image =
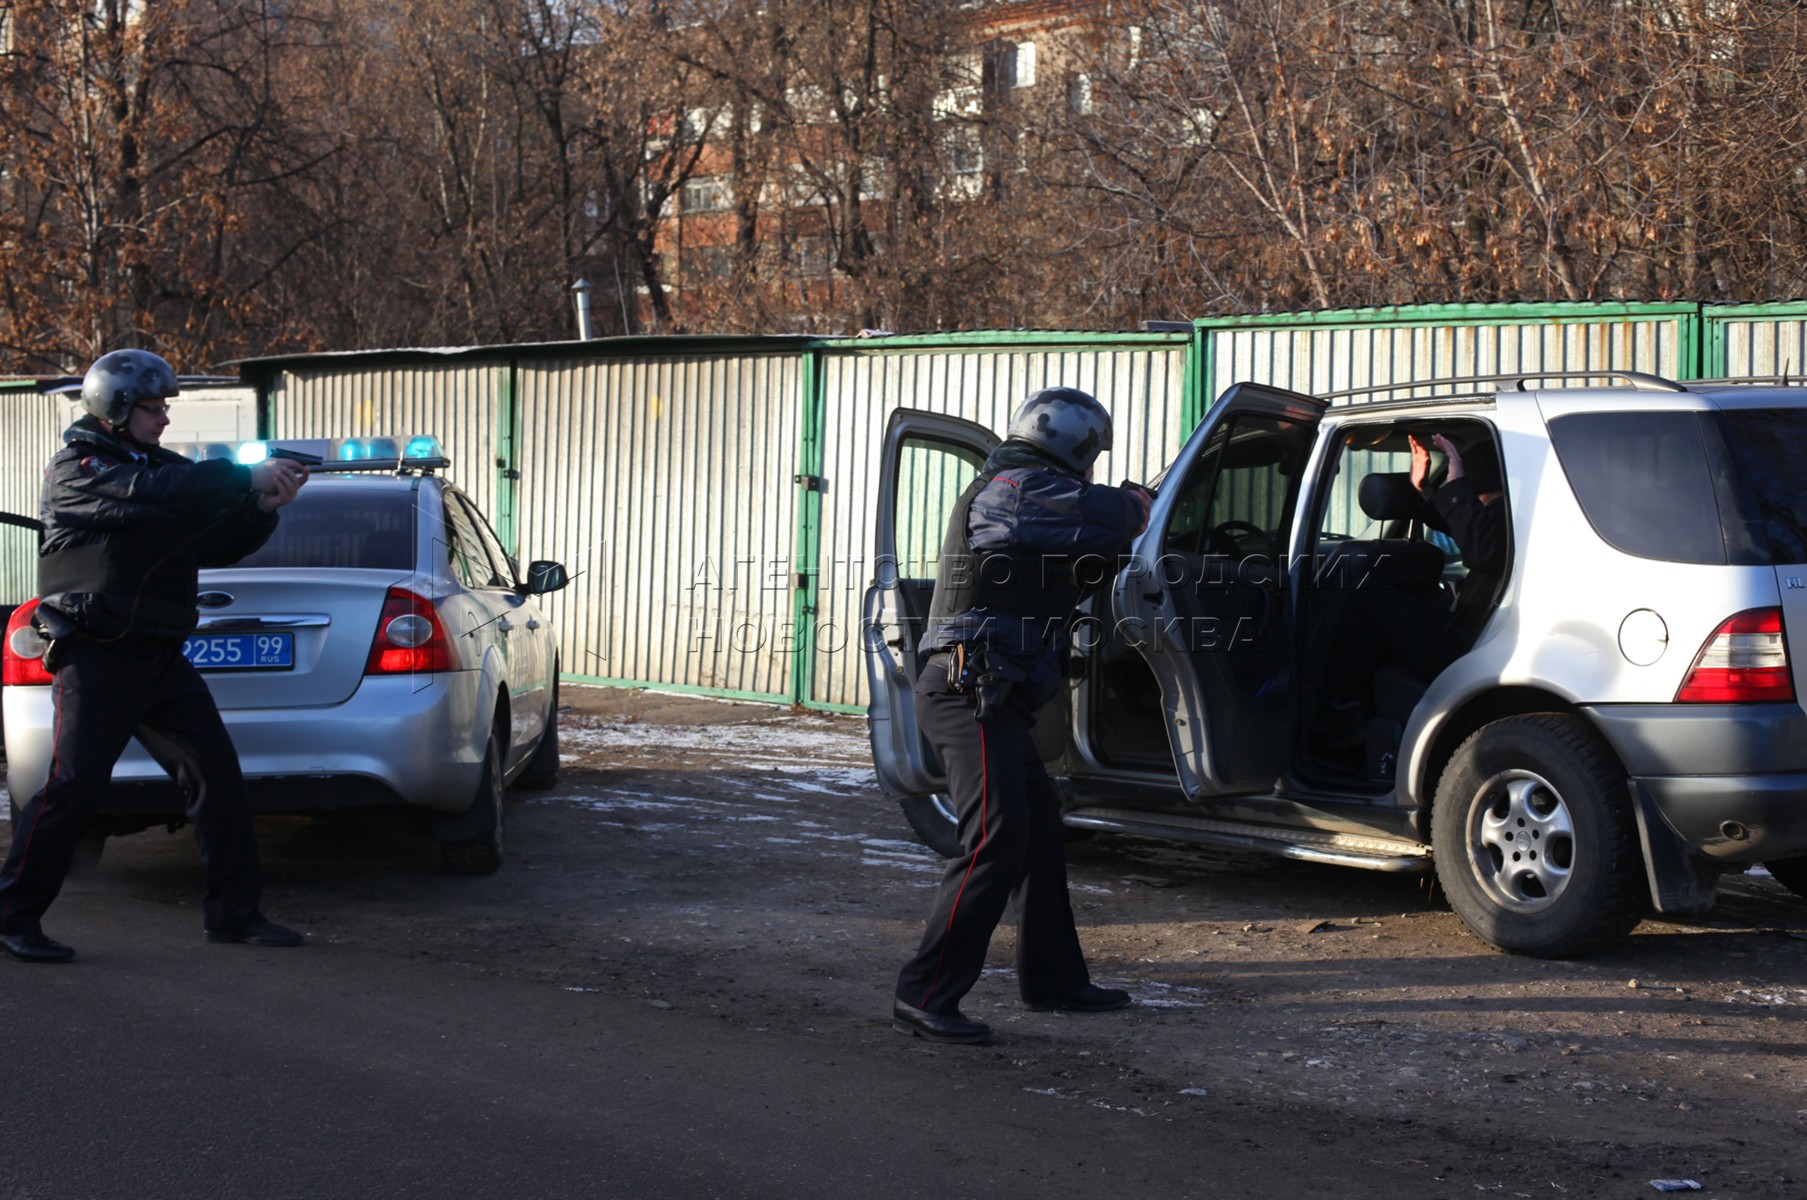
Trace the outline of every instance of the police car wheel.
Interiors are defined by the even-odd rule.
[[[504,752],[500,734],[491,729],[475,804],[482,813],[482,830],[474,836],[441,842],[442,862],[447,873],[462,875],[487,875],[499,870],[503,856],[503,772]]]
[[[962,852],[958,837],[957,823],[952,797],[945,793],[935,793],[930,795],[907,797],[901,801],[904,816],[920,840],[943,858],[955,858]]]
[[[1800,898],[1807,899],[1807,857],[1796,857],[1788,859],[1765,862],[1764,866],[1775,880]]]

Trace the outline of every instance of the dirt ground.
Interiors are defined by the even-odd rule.
[[[1481,1157],[1502,1159],[1501,1187],[1510,1194],[1653,1194],[1650,1179],[1694,1179],[1711,1195],[1788,1195],[1806,1173],[1807,908],[1766,877],[1729,878],[1712,915],[1685,923],[1647,920],[1623,948],[1580,962],[1549,962],[1498,955],[1471,937],[1422,880],[1218,853],[1183,845],[1101,836],[1068,847],[1074,903],[1096,979],[1134,992],[1134,1009],[1106,1016],[1033,1015],[1016,1004],[1011,932],[999,931],[988,972],[965,1008],[1000,1031],[994,1047],[935,1050],[969,1070],[1010,1072],[1050,1103],[1097,1104],[1149,1115],[1207,1096],[1286,1117],[1298,1100],[1343,1111],[1349,1123],[1311,1136],[1345,1138],[1371,1123],[1407,1134],[1383,1151],[1466,1172]],[[580,904],[602,908],[606,936],[588,948],[549,943],[518,967],[569,976],[568,987],[638,985],[652,1002],[710,1004],[833,1035],[848,1024],[883,1024],[892,974],[916,939],[941,867],[874,787],[863,721],[638,692],[569,688],[565,783],[553,794],[523,801],[523,874],[538,873],[550,919]]]
[[[1369,1165],[1417,1166],[1448,1195],[1654,1196],[1651,1180],[1695,1180],[1702,1196],[1798,1196],[1807,1177],[1807,909],[1764,875],[1728,878],[1713,914],[1683,923],[1648,920],[1622,948],[1579,962],[1547,962],[1495,954],[1470,936],[1422,880],[1104,836],[1069,844],[1072,897],[1096,980],[1134,993],[1130,1011],[1091,1016],[1027,1013],[1016,1003],[1009,928],[995,938],[990,969],[964,1007],[999,1031],[990,1047],[935,1047],[888,1031],[890,981],[918,937],[941,866],[875,788],[862,720],[626,690],[565,688],[563,780],[553,792],[517,795],[509,809],[509,860],[493,880],[438,876],[432,845],[378,816],[265,819],[270,912],[327,943],[370,944],[581,992],[604,992],[822,1043],[874,1042],[884,1053],[938,1056],[951,1079],[1004,1077],[1049,1105],[1090,1105],[1149,1120],[1236,1124],[1244,1140],[1338,1146],[1355,1178]],[[134,867],[172,839],[154,831],[112,844],[92,886],[134,887]]]

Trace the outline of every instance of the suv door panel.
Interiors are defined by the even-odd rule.
[[[945,772],[918,730],[912,693],[917,677],[917,648],[924,633],[942,541],[951,509],[1000,441],[990,430],[964,419],[902,408],[892,414],[883,443],[875,532],[876,578],[864,597],[862,631],[869,687],[869,730],[880,789],[893,797],[933,794],[946,788]]]
[[[1189,441],[1154,506],[1149,531],[1138,545],[1138,568],[1120,575],[1113,600],[1121,628],[1130,632],[1162,690],[1162,709],[1182,785],[1190,796],[1269,791],[1283,769],[1295,722],[1290,554],[1295,510],[1325,401],[1264,386],[1242,383],[1222,395]]]

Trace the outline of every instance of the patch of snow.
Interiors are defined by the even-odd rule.
[[[862,857],[859,864],[864,867],[890,867],[922,873],[938,875],[942,874],[941,868],[928,864],[887,857],[882,858],[870,857]]]

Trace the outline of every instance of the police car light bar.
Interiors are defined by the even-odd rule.
[[[311,472],[427,472],[446,469],[450,464],[438,439],[427,434],[407,438],[377,437],[361,439],[282,438],[235,443],[208,443],[168,444],[166,448],[197,461],[221,458],[252,466],[276,455],[304,463]]]

